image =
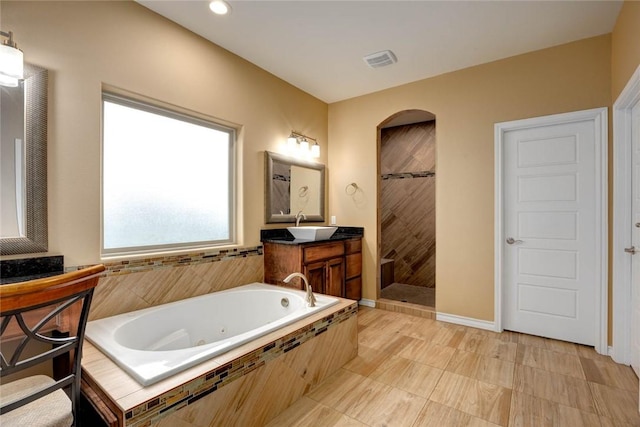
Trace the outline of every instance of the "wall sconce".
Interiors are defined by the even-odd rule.
[[[17,44],[13,40],[13,34],[11,31],[7,32],[0,31],[0,36],[6,38],[0,45],[0,86],[17,87],[19,83],[19,80],[23,79],[23,52],[17,48]]]
[[[287,151],[291,154],[296,154],[302,157],[307,157],[320,158],[320,147],[316,139],[292,130],[290,135],[287,139]],[[313,145],[310,145],[310,141],[313,141]]]

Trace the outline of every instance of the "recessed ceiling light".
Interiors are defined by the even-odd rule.
[[[225,1],[223,0],[214,0],[209,3],[209,7],[213,13],[220,15],[225,15],[229,13],[230,13],[231,9],[230,5]]]

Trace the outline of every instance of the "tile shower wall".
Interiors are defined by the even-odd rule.
[[[382,247],[382,258],[394,259],[395,282],[420,286],[435,287],[435,150],[436,146],[435,133],[435,121],[382,129],[381,134],[381,163],[382,185],[381,201],[382,227],[381,237]]]
[[[151,258],[104,263],[107,268],[106,275],[101,278],[94,294],[89,320],[93,320],[175,301],[235,287],[250,283],[263,281],[263,265],[262,246],[258,247],[208,253],[196,253],[187,255]]]

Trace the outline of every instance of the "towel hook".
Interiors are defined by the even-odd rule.
[[[347,195],[351,196],[355,194],[358,190],[359,189],[358,185],[354,182],[352,182],[345,187],[345,191]]]

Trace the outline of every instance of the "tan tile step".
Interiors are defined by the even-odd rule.
[[[389,311],[412,315],[429,319],[436,319],[436,314],[435,307],[431,307],[410,303],[381,298],[376,301],[376,308]]]

